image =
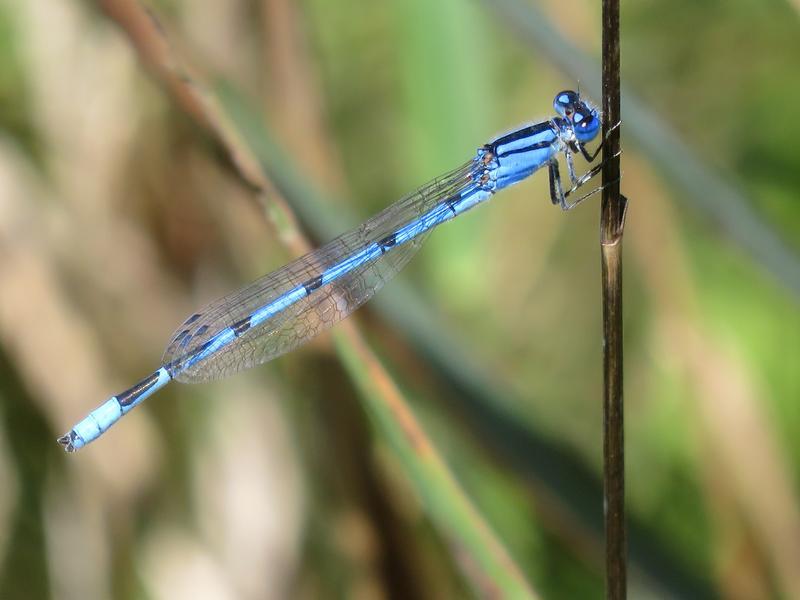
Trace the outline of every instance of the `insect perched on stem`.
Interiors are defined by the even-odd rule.
[[[601,147],[590,153],[585,145],[596,138],[601,127],[598,111],[572,90],[556,94],[553,105],[557,115],[544,121],[528,125],[497,137],[478,149],[475,156],[459,167],[406,196],[350,232],[195,313],[180,326],[168,344],[160,368],[124,392],[108,399],[57,441],[71,453],[98,438],[132,408],[171,381],[200,382],[220,378],[269,361],[305,343],[361,306],[407,263],[433,228],[490,199],[496,192],[522,181],[546,165],[549,173],[551,201],[569,211],[597,189],[571,202],[567,199],[601,170],[597,164],[579,178],[575,173],[572,156],[577,152],[593,163]],[[564,193],[557,158],[564,154],[572,187]]]

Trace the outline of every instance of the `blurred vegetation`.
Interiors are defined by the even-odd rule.
[[[173,327],[195,308],[288,261],[304,244],[293,224],[321,243],[463,160],[495,133],[550,114],[554,92],[580,84],[600,102],[591,78],[600,45],[599,2],[530,0],[170,2],[148,2],[170,43],[155,48],[142,43],[141,8],[129,0],[21,2],[0,1],[0,598],[455,598],[529,586],[543,598],[602,598],[601,409],[599,266],[596,204],[564,215],[548,202],[546,177],[538,176],[435,232],[411,265],[354,319],[378,360],[347,325],[286,357],[228,380],[201,386],[170,386],[85,451],[67,457],[53,440],[88,410],[152,370]],[[623,122],[623,190],[631,200],[625,257],[627,482],[630,517],[631,597],[800,598],[800,286],[799,135],[800,8],[797,3],[699,2],[636,2],[622,7],[623,77],[632,120]],[[404,447],[402,414],[407,401],[420,424],[420,447]]]

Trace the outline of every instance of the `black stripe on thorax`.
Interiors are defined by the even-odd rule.
[[[497,139],[492,142],[492,146],[496,147],[500,145],[511,143],[520,139],[541,133],[552,129],[552,125],[551,121],[545,121],[516,131],[508,134]]]
[[[515,149],[509,150],[503,153],[498,155],[498,158],[503,158],[507,157],[511,155],[524,153],[549,148],[552,144],[554,140],[548,141],[538,142],[522,148]]]

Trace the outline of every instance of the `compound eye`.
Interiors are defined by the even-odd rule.
[[[600,120],[594,112],[584,107],[576,110],[572,117],[573,128],[576,138],[582,142],[587,142],[592,140],[598,133],[600,126]]]
[[[579,95],[575,92],[571,90],[565,90],[556,94],[553,104],[554,110],[563,117],[571,117],[575,111],[577,106],[580,102]]]

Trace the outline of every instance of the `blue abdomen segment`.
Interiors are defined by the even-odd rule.
[[[74,452],[96,439],[134,407],[168,383],[172,379],[166,368],[162,367],[141,381],[124,392],[110,398],[75,425],[71,431],[57,440],[69,452]]]
[[[558,129],[551,120],[520,129],[508,134],[499,137],[489,143],[486,147],[493,155],[497,165],[495,170],[496,190],[502,189],[523,180],[551,160],[559,150],[559,142]]]

